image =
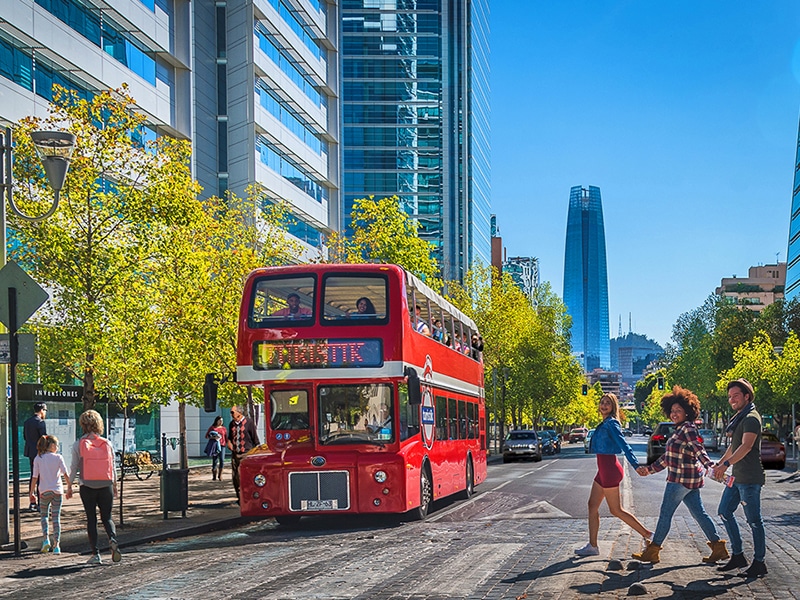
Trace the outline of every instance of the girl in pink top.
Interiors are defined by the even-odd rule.
[[[58,439],[52,435],[41,436],[37,444],[38,456],[35,456],[29,494],[35,501],[35,492],[38,484],[40,495],[39,511],[44,539],[42,544],[41,553],[47,553],[52,549],[53,554],[60,554],[60,542],[61,526],[60,519],[63,497],[72,498],[71,488],[67,487],[65,495],[64,484],[68,477],[68,471],[63,457],[58,453],[59,443]],[[48,525],[49,517],[53,520],[53,542],[51,546]]]
[[[217,479],[221,480],[222,473],[225,457],[225,451],[227,444],[227,431],[221,416],[217,416],[212,424],[208,429],[205,438],[211,440],[212,438],[219,441],[220,451],[218,455],[212,455],[212,479]]]

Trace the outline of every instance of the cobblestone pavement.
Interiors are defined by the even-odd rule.
[[[700,561],[707,548],[691,517],[677,516],[658,565],[642,566],[628,557],[639,548],[639,538],[616,519],[604,518],[601,524],[600,557],[575,559],[573,549],[586,541],[585,519],[515,513],[514,518],[461,517],[465,513],[456,507],[449,516],[424,523],[404,523],[393,517],[346,519],[307,519],[295,531],[278,527],[270,519],[205,534],[171,539],[168,529],[161,532],[162,541],[127,545],[120,564],[105,564],[99,567],[85,566],[86,556],[70,552],[60,557],[26,552],[23,557],[0,560],[0,598],[70,597],[70,592],[91,592],[105,598],[208,598],[223,595],[230,598],[408,600],[479,599],[557,599],[626,597],[638,583],[647,598],[800,598],[800,515],[791,508],[778,516],[766,517],[769,576],[752,581],[718,572]],[[798,475],[783,474],[770,479],[789,506],[798,506]],[[224,508],[205,509],[206,522],[212,523],[213,510],[235,511],[225,503]],[[748,530],[742,522],[747,556],[752,556]],[[181,519],[169,519],[178,536]],[[646,517],[645,524],[653,529],[656,519]],[[497,492],[489,492],[475,497],[475,502]],[[212,483],[198,481],[196,487]]]

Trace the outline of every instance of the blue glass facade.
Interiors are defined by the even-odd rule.
[[[347,228],[354,200],[370,196],[378,198],[397,196],[404,210],[418,220],[420,236],[433,244],[434,252],[446,278],[461,279],[477,258],[489,265],[490,251],[488,0],[342,0],[343,216]]]
[[[796,164],[793,181],[793,190],[790,221],[787,257],[785,292],[785,299],[789,301],[800,297],[800,129],[798,135],[798,146],[796,156]]]
[[[592,186],[585,188],[578,186],[571,188],[566,234],[564,280],[564,300],[567,310],[573,321],[571,333],[572,351],[581,358],[586,373],[598,368],[606,370],[610,368],[610,349],[607,270],[603,215],[600,188]]]

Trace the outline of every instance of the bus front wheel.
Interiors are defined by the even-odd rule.
[[[424,520],[428,515],[432,498],[432,483],[426,466],[423,466],[420,477],[420,506],[411,510],[411,516],[413,520]]]

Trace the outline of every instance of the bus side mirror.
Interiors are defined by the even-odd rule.
[[[205,412],[216,412],[218,393],[218,385],[215,379],[215,374],[211,373],[205,375],[205,381],[203,388],[204,408]]]
[[[406,367],[405,372],[407,379],[408,387],[409,405],[421,405],[421,392],[419,376],[414,368],[410,367]]]

